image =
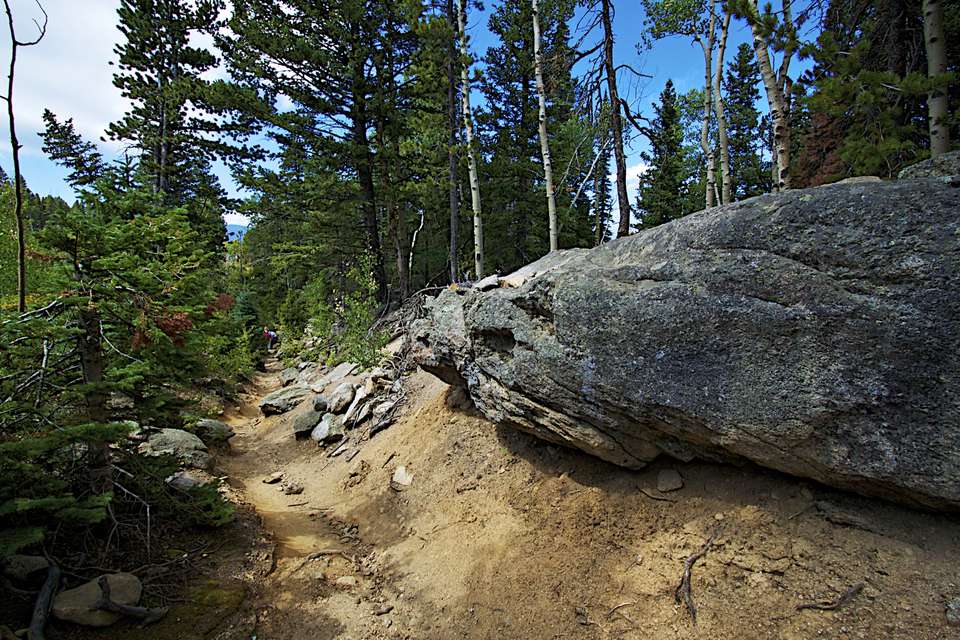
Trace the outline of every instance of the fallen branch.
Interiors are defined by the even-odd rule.
[[[51,562],[47,572],[47,576],[34,605],[33,613],[27,636],[29,640],[45,640],[44,632],[50,609],[52,599],[59,585],[61,573],[60,569],[55,563]]]
[[[706,554],[709,548],[712,544],[716,535],[715,534],[710,537],[698,551],[687,558],[684,564],[684,570],[681,581],[675,591],[675,601],[678,605],[683,600],[695,626],[697,623],[697,608],[693,600],[691,592],[691,580],[692,568],[697,561]]]
[[[808,609],[829,611],[838,609],[849,602],[859,594],[865,586],[863,582],[861,582],[849,587],[846,591],[833,601],[824,601],[813,603],[804,603],[796,606],[796,610],[801,610]]]
[[[167,607],[155,608],[149,608],[122,604],[112,601],[110,597],[110,588],[107,576],[101,576],[98,580],[98,585],[101,591],[101,596],[93,607],[96,609],[106,611],[137,619],[141,621],[144,626],[158,621],[164,617],[169,610]]]

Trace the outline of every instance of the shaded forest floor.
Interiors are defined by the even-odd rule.
[[[292,437],[290,423],[302,408],[281,416],[262,417],[256,409],[260,396],[279,385],[275,370],[261,375],[228,418],[239,434],[218,461],[242,514],[192,592],[199,601],[173,610],[165,621],[145,630],[112,629],[101,635],[112,638],[245,638],[293,640],[387,638],[671,639],[676,638],[908,638],[915,640],[960,637],[960,629],[945,625],[944,602],[960,595],[960,521],[857,497],[760,469],[662,460],[641,472],[630,472],[491,424],[471,410],[455,409],[447,386],[420,371],[406,378],[409,401],[398,423],[365,443],[352,461]],[[712,537],[713,542],[692,569],[692,596],[699,610],[697,627],[673,597],[687,558]],[[656,489],[657,473],[666,468],[678,469],[686,483],[681,490],[661,495]],[[288,495],[262,480],[276,471],[305,487],[300,495]],[[852,599],[833,610],[796,609],[801,603],[831,603],[858,583],[864,586]],[[389,482],[398,464],[414,475],[412,484],[399,492]]]

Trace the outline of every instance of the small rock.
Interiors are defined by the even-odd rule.
[[[314,579],[317,581],[324,581],[328,578],[327,577],[326,573],[321,571],[314,574]]]
[[[719,522],[720,521],[724,521],[725,517],[723,513],[717,513],[714,515],[714,519]]]
[[[328,408],[330,412],[337,414],[342,413],[350,405],[354,398],[355,394],[355,387],[350,383],[341,383],[328,398]]]
[[[3,559],[3,575],[20,582],[25,582],[42,571],[46,571],[49,566],[49,562],[45,557],[37,556],[14,554]]]
[[[278,471],[271,474],[263,479],[263,483],[268,484],[275,484],[279,482],[283,479],[284,475],[283,471]]]
[[[94,608],[101,595],[100,588],[96,579],[75,588],[61,592],[54,599],[52,606],[52,614],[60,620],[86,626],[103,627],[113,624],[120,618],[119,614],[99,610]],[[141,596],[142,588],[141,582],[135,575],[125,573],[107,575],[112,600],[118,604],[136,605]]]
[[[405,467],[401,465],[396,468],[391,479],[391,486],[394,490],[401,491],[413,483],[414,476],[407,471]]]
[[[380,616],[381,615],[385,615],[394,610],[394,605],[384,604],[374,609],[374,615]]]
[[[335,583],[338,587],[347,588],[354,588],[359,585],[359,581],[356,577],[352,576],[342,576],[335,581]]]
[[[659,471],[657,478],[657,489],[661,492],[669,492],[679,490],[684,486],[684,482],[680,473],[673,469],[667,469]]]
[[[314,400],[314,411],[318,412],[322,414],[327,412],[328,407],[328,403],[325,397],[321,395],[317,395]]]
[[[180,471],[171,475],[165,479],[166,484],[175,489],[182,491],[186,491],[208,483],[189,471]]]
[[[304,492],[304,486],[299,483],[291,481],[286,481],[282,486],[282,490],[285,495],[298,495]]]
[[[952,626],[960,626],[960,596],[947,602],[945,608],[945,615],[947,623]]]
[[[235,436],[234,430],[228,425],[222,421],[210,419],[200,419],[195,426],[195,432],[198,437],[205,442],[226,442],[231,438]]]
[[[296,417],[292,424],[292,429],[296,439],[304,439],[310,436],[315,428],[322,419],[323,414],[315,410],[311,410]]]

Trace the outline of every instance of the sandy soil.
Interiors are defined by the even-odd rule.
[[[407,377],[408,403],[399,423],[339,456],[292,438],[290,422],[301,409],[276,417],[260,417],[255,408],[259,396],[278,385],[274,373],[263,374],[239,410],[227,416],[239,433],[218,463],[230,480],[234,500],[259,514],[263,528],[252,531],[249,552],[221,573],[245,582],[249,594],[241,614],[201,637],[306,640],[329,638],[627,638],[662,639],[685,638],[908,638],[915,640],[960,637],[960,630],[945,623],[944,602],[960,595],[960,526],[957,518],[924,513],[839,492],[760,469],[662,460],[643,472],[630,472],[491,424],[472,411],[452,408],[454,394],[438,380],[419,372]],[[698,609],[697,624],[674,596],[687,558],[713,540],[692,570],[692,599]],[[306,487],[301,495],[288,495],[261,481],[276,470]],[[684,488],[663,495],[656,490],[657,473],[673,467],[684,477]],[[400,492],[390,488],[390,478],[399,464],[413,474],[413,484]],[[796,609],[801,604],[832,603],[860,583],[858,593],[834,610]]]

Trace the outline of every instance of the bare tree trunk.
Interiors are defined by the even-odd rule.
[[[748,17],[752,32],[754,50],[763,81],[774,131],[775,151],[775,164],[777,171],[774,182],[774,192],[791,188],[790,171],[790,127],[785,97],[781,85],[772,67],[768,49],[768,43],[763,32],[756,0],[751,0],[750,7],[751,13]],[[784,0],[785,20],[789,19],[789,0]]]
[[[466,0],[458,0],[458,29],[462,61],[461,66],[461,74],[462,110],[467,144],[468,164],[473,215],[475,273],[475,279],[483,278],[483,266],[484,260],[482,214],[477,162],[473,131],[472,112],[470,104],[469,56],[466,37]]]
[[[100,318],[92,296],[86,307],[79,310],[78,315],[80,332],[78,336],[78,347],[84,384],[87,389],[84,393],[87,412],[87,420],[92,423],[103,424],[110,421],[106,403],[107,397],[102,388],[104,368],[101,334]],[[112,490],[112,467],[109,447],[107,443],[91,443],[89,450],[89,476],[91,488],[95,493],[105,493]],[[77,267],[76,276],[79,280],[82,276]]]
[[[604,64],[611,107],[611,123],[616,171],[616,185],[620,218],[618,228],[617,237],[623,237],[630,234],[631,211],[626,184],[626,162],[623,138],[623,124],[621,114],[621,106],[617,88],[616,71],[613,60],[613,48],[614,38],[612,29],[611,0],[602,0],[601,4],[604,35]]]
[[[550,250],[555,252],[558,248],[558,229],[556,205],[549,143],[547,135],[545,89],[543,77],[543,59],[541,45],[538,5],[538,0],[532,0],[532,15],[534,39],[534,49],[536,84],[537,88],[539,109],[539,133],[545,178],[548,212]]]
[[[942,77],[947,71],[946,43],[944,33],[944,14],[941,0],[923,0],[924,36],[927,59],[928,77],[933,79]],[[950,151],[950,134],[948,122],[948,97],[945,91],[932,88],[928,96],[929,128],[931,156],[935,157]]]
[[[17,230],[17,281],[18,313],[26,312],[26,252],[25,225],[23,211],[22,179],[19,154],[21,146],[16,133],[14,105],[14,82],[18,48],[32,46],[38,43],[44,37],[47,24],[47,15],[42,6],[40,8],[44,15],[44,22],[41,28],[38,23],[40,35],[33,41],[24,42],[17,39],[12,12],[9,0],[3,0],[8,21],[9,34],[11,39],[11,53],[9,66],[7,95],[3,97],[7,103],[10,139],[14,171],[14,189],[15,199],[14,214]]]
[[[708,32],[705,39],[697,37],[703,51],[705,76],[704,95],[700,145],[706,165],[705,208],[712,208],[715,203],[715,159],[713,146],[709,139],[709,128],[713,106],[712,101],[712,56],[716,30],[715,25],[714,2],[711,1]]]
[[[720,162],[722,189],[720,203],[725,204],[732,202],[732,182],[729,153],[729,141],[721,85],[726,45],[732,14],[727,11],[721,27],[713,84],[714,110],[717,118],[720,153]]]
[[[458,166],[459,162],[457,150],[458,135],[459,129],[456,100],[457,84],[455,65],[456,61],[456,47],[454,38],[452,34],[448,44],[447,76],[448,82],[448,165],[450,224],[449,257],[450,279],[451,283],[457,283],[459,279],[459,197]],[[456,32],[456,19],[452,0],[447,0],[447,19],[452,33]]]

